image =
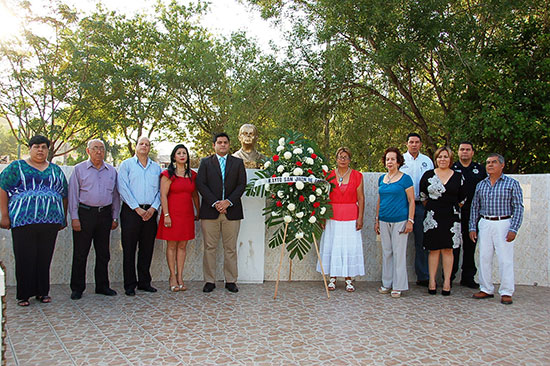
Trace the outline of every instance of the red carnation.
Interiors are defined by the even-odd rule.
[[[302,202],[305,200],[305,197],[302,195],[299,196],[299,201]]]
[[[298,161],[296,163],[297,166],[302,166],[303,165],[302,162]]]
[[[314,216],[315,215],[315,211],[316,210],[312,211],[311,216]]]
[[[320,202],[314,202],[313,205],[314,208],[318,208],[320,206]]]
[[[310,169],[308,169],[308,173],[311,174],[313,174],[313,171]]]
[[[275,162],[279,160],[279,156],[278,155],[274,155],[272,159],[273,159],[274,163]]]
[[[276,196],[277,195],[273,194],[271,196],[272,199],[276,198]]]
[[[311,153],[311,158],[314,159],[318,158],[317,157],[317,156],[314,152],[312,155]]]
[[[295,143],[294,141],[290,141],[289,144],[291,144],[291,145]]]
[[[274,178],[278,176],[275,174],[272,175],[273,179]]]
[[[314,185],[312,185],[312,191],[315,191],[316,190],[316,186]]]
[[[276,204],[277,207],[282,207],[282,205],[283,205],[281,201],[277,201]]]
[[[287,183],[289,186],[293,185],[294,182],[289,182]]]

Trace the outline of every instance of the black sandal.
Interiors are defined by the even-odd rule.
[[[29,299],[24,299],[22,300],[18,300],[17,303],[18,306],[26,307],[30,305],[30,304],[28,300]]]
[[[47,296],[36,296],[36,299],[42,303],[50,303],[52,300],[50,296],[46,295]]]

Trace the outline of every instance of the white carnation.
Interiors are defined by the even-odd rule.
[[[282,173],[284,170],[284,165],[279,165],[277,168],[277,172]]]
[[[322,207],[320,210],[320,214],[323,215],[324,215],[324,214],[326,211],[326,207]]]
[[[316,200],[316,196],[312,194],[309,196],[309,201],[312,202],[314,202]]]
[[[280,190],[277,192],[277,196],[280,198],[283,198],[284,196],[284,192]]]
[[[278,146],[276,149],[277,152],[279,152],[283,150],[284,150],[284,146]]]
[[[299,167],[298,167],[293,170],[293,175],[295,176],[299,176],[303,175],[303,170]]]
[[[283,217],[285,223],[289,223],[293,220],[292,219],[290,216],[286,215],[285,217],[284,215],[284,219]]]
[[[317,188],[315,192],[317,196],[320,196],[322,194],[322,190],[319,188]]]
[[[308,146],[307,151],[309,154],[313,154],[314,152],[313,148],[309,147]]]
[[[288,160],[292,157],[292,153],[288,151],[286,151],[283,155],[283,157],[287,160]]]
[[[298,239],[302,239],[304,237],[304,233],[303,232],[299,232],[295,234],[295,238]]]
[[[302,190],[304,187],[304,183],[301,181],[297,181],[295,185],[298,190]]]
[[[296,217],[300,219],[304,216],[304,212],[299,211],[301,212],[296,213]]]
[[[266,161],[264,164],[264,169],[266,169],[270,167],[271,163],[270,161]]]
[[[295,148],[293,151],[294,154],[302,154],[303,152],[304,151],[300,148]]]
[[[290,176],[290,173],[286,172],[282,174],[282,177],[285,178]]]
[[[306,164],[311,165],[315,164],[314,163],[314,161],[311,157],[307,157],[305,160]]]
[[[308,221],[312,224],[316,222],[317,220],[315,216],[311,216]]]
[[[290,203],[289,205],[288,203],[287,209],[290,211],[294,211],[296,207],[294,203]]]
[[[322,169],[327,172],[328,172],[329,168],[325,165],[322,165]]]
[[[283,137],[281,137],[278,142],[281,146],[285,144],[285,138]]]

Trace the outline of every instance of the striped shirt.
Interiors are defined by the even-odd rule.
[[[470,218],[469,231],[476,231],[477,224],[480,216],[512,216],[511,223],[509,231],[517,232],[522,222],[524,209],[523,202],[523,195],[519,182],[503,174],[497,180],[492,186],[489,177],[484,179],[477,185],[471,207]]]

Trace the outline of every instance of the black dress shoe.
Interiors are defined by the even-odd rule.
[[[429,283],[429,281],[427,280],[417,280],[416,283],[416,285],[426,287],[428,287]]]
[[[129,290],[125,290],[125,295],[130,296],[135,296],[136,294],[135,290],[133,289],[127,289]]]
[[[237,285],[234,283],[226,283],[225,286],[226,289],[231,292],[235,293],[239,291]]]
[[[213,291],[215,288],[216,287],[214,283],[206,282],[203,288],[203,292],[204,292],[208,293]]]
[[[71,299],[74,300],[81,299],[82,295],[82,292],[76,291],[72,291],[71,295],[70,296]]]
[[[150,285],[146,285],[148,286],[138,286],[138,290],[140,290],[153,293],[158,291],[158,290]]]
[[[114,290],[110,288],[104,288],[106,289],[96,290],[96,294],[100,294],[108,296],[113,296],[117,295],[117,292]]]
[[[479,284],[474,281],[462,281],[461,280],[460,285],[463,286],[473,289],[477,289],[479,288]]]

